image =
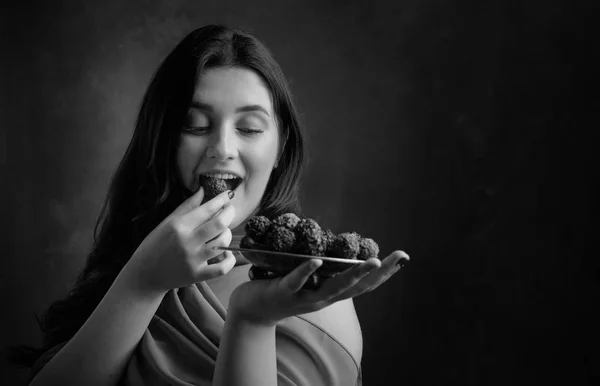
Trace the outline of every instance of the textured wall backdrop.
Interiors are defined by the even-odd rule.
[[[290,81],[309,135],[310,161],[302,191],[305,213],[339,231],[354,230],[377,239],[385,253],[404,248],[413,258],[412,265],[376,292],[355,299],[364,334],[364,385],[588,385],[600,383],[599,318],[593,310],[598,306],[600,273],[592,246],[595,236],[591,213],[592,183],[599,173],[592,167],[598,127],[597,49],[591,38],[598,29],[594,1],[538,1],[422,0],[353,2],[335,1],[74,1],[6,5],[2,13],[2,141],[2,248],[0,292],[2,296],[1,345],[40,342],[35,316],[69,290],[89,251],[93,229],[111,176],[130,139],[138,105],[154,69],[179,40],[192,29],[208,23],[228,23],[256,33],[271,48]],[[18,385],[27,375],[2,362],[2,379]]]

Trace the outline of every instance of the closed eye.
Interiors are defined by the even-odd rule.
[[[183,132],[193,135],[202,135],[206,134],[211,130],[211,126],[203,127],[198,127],[187,126],[183,127]],[[257,135],[263,133],[264,130],[245,127],[239,127],[236,129],[243,134],[249,136]]]
[[[258,134],[263,133],[264,130],[255,129],[242,127],[236,129],[247,135],[254,135]]]
[[[194,135],[201,135],[207,133],[210,129],[210,127],[197,127],[185,126],[184,128],[183,126],[183,131],[186,133]]]

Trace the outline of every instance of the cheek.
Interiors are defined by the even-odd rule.
[[[262,196],[267,184],[274,166],[278,151],[277,144],[277,140],[272,140],[267,143],[265,143],[264,146],[256,147],[246,154],[246,170],[250,178],[249,180],[248,193],[252,196]]]
[[[189,188],[192,188],[194,181],[194,171],[199,150],[198,146],[194,146],[191,141],[187,140],[184,137],[180,139],[177,151],[177,167],[181,181]]]

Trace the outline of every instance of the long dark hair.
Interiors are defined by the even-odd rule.
[[[13,363],[31,367],[43,352],[71,338],[95,309],[120,271],[145,237],[190,194],[177,177],[175,156],[181,128],[198,79],[204,71],[212,68],[234,66],[253,70],[261,77],[270,90],[283,146],[277,168],[272,173],[257,213],[270,217],[289,212],[300,213],[299,196],[299,180],[305,154],[303,136],[292,97],[282,71],[268,50],[257,38],[240,30],[223,26],[210,25],[195,30],[185,37],[166,58],[155,73],[142,101],[133,137],[111,181],[107,196],[95,227],[94,244],[85,265],[70,293],[63,299],[52,304],[39,322],[44,337],[42,348],[25,347],[13,348],[10,358]]]

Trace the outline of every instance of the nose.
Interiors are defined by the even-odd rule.
[[[207,158],[211,159],[215,159],[218,161],[222,161],[234,159],[236,157],[237,151],[235,140],[235,136],[231,129],[230,129],[224,125],[220,125],[220,127],[215,127],[210,134],[208,146],[206,153]]]

